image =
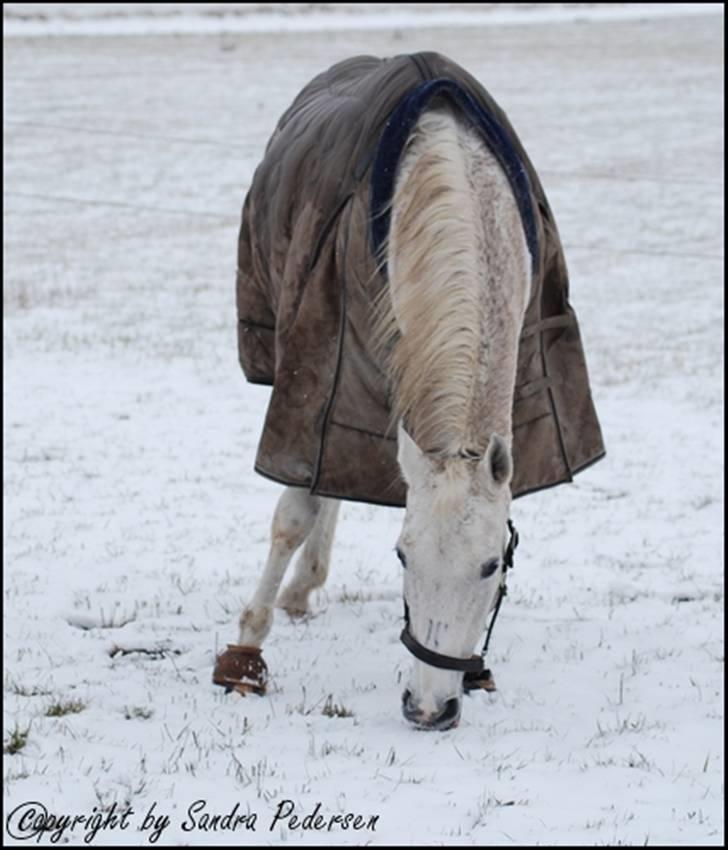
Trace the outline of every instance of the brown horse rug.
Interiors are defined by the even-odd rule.
[[[391,388],[371,339],[372,307],[387,280],[382,254],[388,227],[388,211],[398,159],[421,112],[444,99],[477,128],[505,171],[519,206],[532,260],[532,293],[521,334],[513,413],[513,496],[561,483],[605,454],[602,437],[592,398],[576,316],[568,301],[568,275],[556,225],[538,177],[507,118],[486,90],[459,65],[434,52],[383,59],[361,56],[338,63],[309,82],[279,121],[245,200],[238,249],[237,298],[240,361],[248,381],[273,385],[255,467],[258,472],[285,485],[301,486],[318,495],[398,506],[405,504],[405,489],[396,460],[396,434],[390,418]]]

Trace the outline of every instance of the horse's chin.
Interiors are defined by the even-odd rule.
[[[415,729],[419,731],[440,732],[447,731],[456,728],[459,724],[459,717],[454,720],[446,723],[439,723],[431,725],[413,722],[410,721],[410,725]]]

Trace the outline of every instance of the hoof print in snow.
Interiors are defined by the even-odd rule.
[[[262,657],[261,649],[257,647],[228,644],[227,649],[217,657],[213,674],[213,683],[225,687],[226,693],[233,690],[244,696],[251,693],[265,695],[268,679],[268,668]]]

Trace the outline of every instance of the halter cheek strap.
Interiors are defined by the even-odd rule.
[[[468,658],[458,658],[437,653],[421,644],[412,634],[410,627],[409,609],[406,599],[404,603],[404,614],[405,624],[400,637],[401,641],[412,654],[421,661],[436,668],[464,672],[464,686],[466,690],[480,686],[476,683],[485,675],[489,677],[489,672],[485,668],[484,658],[487,652],[495,621],[506,593],[506,572],[514,567],[513,556],[519,541],[519,536],[510,518],[508,524],[510,538],[503,557],[501,579],[496,602],[487,632],[483,648],[480,655],[474,655]]]

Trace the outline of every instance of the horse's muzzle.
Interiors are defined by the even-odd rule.
[[[455,697],[447,700],[440,710],[434,713],[423,712],[413,704],[411,692],[407,689],[403,692],[402,703],[402,710],[405,718],[417,729],[435,731],[443,731],[453,728],[458,725],[461,709],[461,702],[459,698]]]

